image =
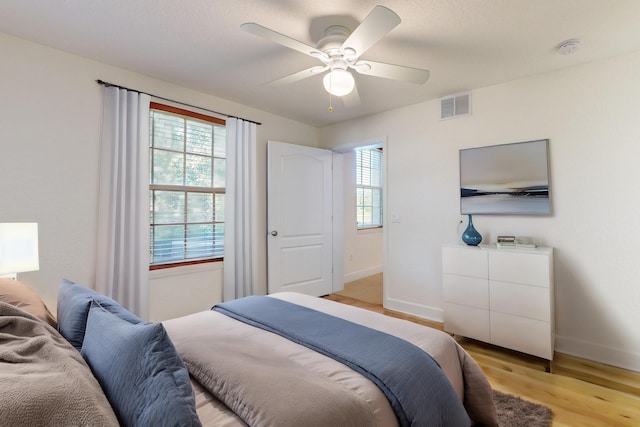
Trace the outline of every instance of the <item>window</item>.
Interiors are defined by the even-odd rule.
[[[383,152],[381,148],[369,148],[356,149],[356,205],[357,225],[358,229],[381,227],[383,224],[382,220],[383,216],[382,209],[382,160]]]
[[[224,120],[152,102],[150,116],[150,263],[151,269],[221,259],[224,251],[224,204],[225,200],[226,130]]]

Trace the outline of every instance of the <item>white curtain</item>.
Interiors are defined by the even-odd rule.
[[[102,133],[97,245],[96,290],[114,299],[143,319],[149,319],[148,288],[149,248],[149,112],[150,96],[114,87],[106,87],[104,95],[103,129]]]
[[[256,188],[257,184],[256,175],[256,124],[234,118],[227,118],[226,123],[226,156],[225,229],[224,274],[223,300],[227,301],[254,294],[257,278],[257,205]]]

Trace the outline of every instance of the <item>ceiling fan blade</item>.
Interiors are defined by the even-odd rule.
[[[341,98],[345,107],[349,108],[358,106],[361,103],[359,95],[357,88],[357,85],[354,85],[354,87],[352,91],[348,94],[342,97]]]
[[[265,85],[270,86],[281,86],[287,84],[293,83],[304,79],[318,74],[328,69],[330,66],[316,66],[276,79],[269,82],[265,83]]]
[[[398,15],[388,8],[378,5],[370,13],[361,23],[349,36],[342,45],[342,49],[353,49],[355,53],[354,57],[359,57],[385,35],[398,25],[401,21]]]
[[[245,31],[263,38],[267,40],[272,41],[289,48],[310,56],[323,60],[324,57],[328,60],[327,54],[315,48],[265,27],[256,23],[244,23],[239,27]]]
[[[431,73],[427,70],[409,67],[378,62],[366,60],[360,60],[352,67],[357,73],[390,79],[410,82],[418,84],[426,83]]]

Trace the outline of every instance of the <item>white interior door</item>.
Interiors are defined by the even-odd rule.
[[[268,168],[267,196],[268,230],[268,292],[293,291],[316,296],[326,295],[332,292],[332,159],[332,152],[328,150],[270,141],[267,146]]]

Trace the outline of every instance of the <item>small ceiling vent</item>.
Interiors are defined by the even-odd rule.
[[[470,115],[471,113],[471,103],[470,99],[471,93],[467,92],[468,93],[459,94],[441,98],[441,120]]]

